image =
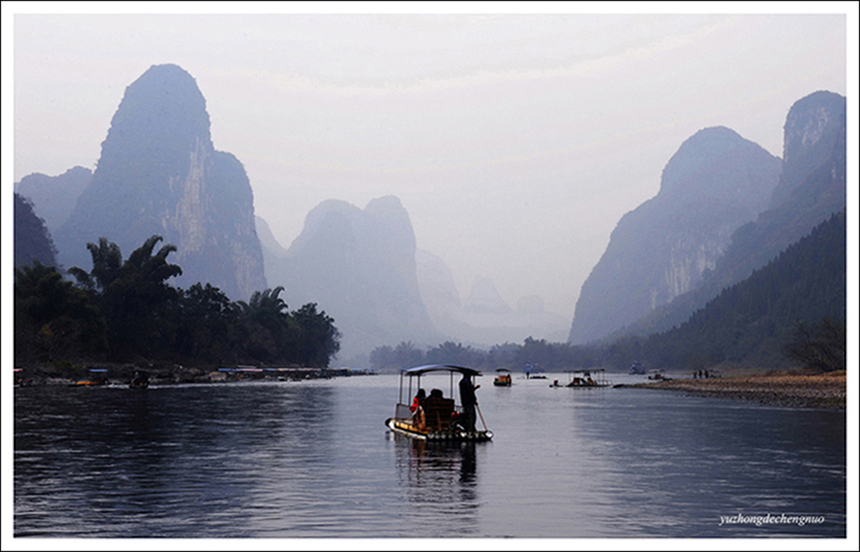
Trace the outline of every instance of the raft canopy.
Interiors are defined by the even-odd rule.
[[[481,372],[472,368],[443,364],[430,364],[432,365],[427,365],[401,370],[401,374],[412,376],[419,376],[431,372],[455,372],[470,376],[482,376]]]

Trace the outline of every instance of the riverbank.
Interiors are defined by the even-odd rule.
[[[676,379],[631,385],[638,388],[682,391],[696,396],[719,397],[755,401],[763,404],[795,407],[845,409],[846,402],[846,375],[844,371],[817,375],[779,374],[748,376],[738,376],[704,379]]]
[[[291,366],[287,367],[269,367],[236,365],[208,367],[192,367],[169,363],[143,364],[92,363],[84,365],[62,363],[55,365],[15,368],[15,386],[74,385],[128,385],[136,378],[142,378],[154,385],[180,384],[222,383],[253,380],[283,381],[287,380],[292,381],[363,375],[365,373],[344,368],[333,369]]]

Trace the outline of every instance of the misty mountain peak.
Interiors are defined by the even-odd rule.
[[[669,161],[663,171],[660,195],[684,195],[690,197],[714,197],[727,200],[734,200],[750,205],[757,211],[764,207],[772,192],[773,186],[739,185],[746,180],[766,182],[766,178],[780,162],[760,146],[742,137],[734,131],[723,126],[701,129],[683,143]],[[762,159],[769,161],[766,169],[759,174],[739,174],[739,170],[758,170]]]
[[[766,206],[779,178],[780,160],[725,126],[702,129],[683,142],[664,168],[659,194],[622,217],[612,234],[607,249],[584,283],[577,302],[569,340],[576,344],[600,338],[638,319],[699,285],[706,271],[712,270],[728,245],[735,230],[754,219]]]
[[[153,65],[128,87],[112,120],[95,173],[56,238],[61,260],[67,266],[88,267],[91,261],[85,245],[104,237],[118,245],[123,252],[131,252],[154,234],[178,248],[173,260],[183,268],[183,274],[176,279],[177,285],[188,286],[198,282],[212,283],[233,298],[248,298],[252,292],[265,288],[262,253],[255,227],[252,188],[241,162],[229,153],[215,151],[210,136],[210,122],[204,98],[192,76],[176,64]]]
[[[368,203],[365,209],[367,213],[378,217],[387,218],[398,220],[408,220],[408,215],[399,198],[392,195],[373,199]]]
[[[838,122],[845,110],[846,102],[845,97],[829,91],[817,91],[795,102],[790,110],[783,130],[789,131],[790,135],[786,136],[785,149],[808,147],[816,143],[827,135],[826,130],[831,123]]]
[[[416,251],[414,234],[409,217],[398,198],[388,196],[374,199],[363,209],[342,200],[328,199],[308,212],[302,232],[293,242],[283,258],[276,258],[266,267],[268,280],[284,284],[286,299],[290,305],[313,301],[334,318],[343,336],[341,352],[344,356],[369,353],[372,348],[381,344],[407,340],[422,342],[436,333],[420,297],[416,272]]]
[[[68,218],[77,200],[92,180],[93,174],[91,170],[77,165],[58,176],[50,176],[40,173],[33,173],[22,178],[15,186],[15,191],[31,200],[38,216],[42,217],[51,233],[56,233],[58,229]]]
[[[205,100],[193,77],[179,66],[168,64],[153,66],[126,88],[125,94],[112,120],[108,135],[103,144],[102,160],[123,159],[132,156],[154,155],[165,156],[171,153],[191,149],[198,140],[211,149],[210,123],[205,104]]]
[[[468,312],[487,314],[504,314],[512,312],[510,306],[506,303],[498,292],[492,280],[488,278],[480,277],[476,277],[473,283],[471,293],[464,303],[464,308]]]
[[[770,206],[775,208],[788,201],[793,191],[803,184],[812,172],[830,161],[834,154],[841,155],[845,148],[846,118],[846,97],[827,91],[818,91],[803,98],[794,103],[789,111],[784,128],[784,140],[783,169],[779,184],[773,195]],[[836,160],[835,164],[841,166],[843,162]]]

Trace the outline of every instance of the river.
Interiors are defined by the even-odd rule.
[[[216,538],[393,537],[643,538],[658,537],[846,537],[846,429],[844,412],[777,407],[663,391],[627,388],[551,389],[548,380],[515,379],[512,388],[495,388],[489,375],[479,378],[479,411],[496,436],[491,443],[436,446],[393,436],[384,425],[398,397],[398,376],[382,375],[307,381],[161,386],[136,391],[123,386],[15,388],[14,537]],[[643,381],[644,377],[620,375],[615,382]]]

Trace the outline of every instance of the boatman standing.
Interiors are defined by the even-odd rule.
[[[475,431],[475,408],[477,403],[475,391],[481,385],[473,386],[469,375],[464,373],[459,385],[460,394],[463,410],[463,416],[464,428],[468,431]]]

